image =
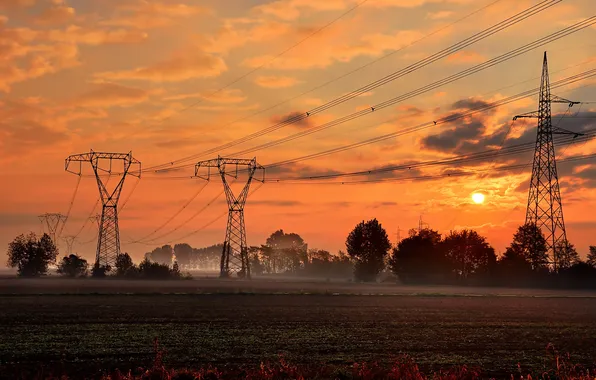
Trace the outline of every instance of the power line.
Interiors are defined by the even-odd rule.
[[[226,211],[210,221],[199,228],[188,233],[176,239],[172,239],[168,241],[163,241],[159,243],[143,242],[130,242],[136,244],[141,244],[149,246],[158,245],[171,244],[177,241],[181,241],[202,231],[224,217],[229,214],[227,209]],[[263,186],[262,182],[250,192],[249,196],[251,196]],[[223,190],[217,197],[213,199],[213,201],[208,204],[202,211],[206,208],[220,196],[224,194]],[[184,225],[179,225],[181,227]]]
[[[470,109],[468,112],[457,114],[433,121],[429,121],[395,132],[375,137],[358,142],[334,148],[328,150],[270,164],[266,166],[269,169],[281,166],[294,164],[302,161],[314,159],[380,142],[433,127],[439,125],[453,122],[481,112],[485,112],[498,107],[515,102],[538,93],[539,88],[525,91],[509,97],[490,103]],[[592,69],[563,79],[553,83],[553,88],[557,88],[583,80],[596,75],[596,69]]]
[[[416,132],[439,125],[453,122],[479,113],[488,111],[501,106],[515,102],[538,93],[539,88],[534,88],[491,103],[487,103],[470,109],[468,112],[455,114],[438,120],[425,122],[399,131],[383,135],[324,151],[288,160],[281,161],[265,166],[270,169],[281,166],[294,164],[303,161],[322,157],[341,152],[388,140],[397,137]],[[565,78],[552,83],[552,88],[559,88],[591,77],[596,76],[596,69],[591,69]],[[162,179],[189,179],[188,175],[181,177],[162,177]],[[393,120],[387,120],[386,122]]]
[[[485,150],[479,152],[451,157],[443,159],[402,164],[373,169],[341,173],[328,174],[312,176],[276,178],[265,181],[268,183],[275,182],[298,181],[325,180],[367,175],[371,175],[404,170],[409,170],[437,166],[445,166],[460,165],[466,163],[481,161],[487,159],[515,155],[523,153],[532,152],[534,148],[534,142],[526,142],[507,147]],[[556,139],[557,145],[566,145],[586,140],[590,140],[596,137],[596,129],[586,131],[581,133],[585,134],[577,139],[572,136],[564,136]]]
[[[271,182],[278,184],[287,184],[330,185],[342,185],[359,184],[378,183],[421,180],[432,180],[446,178],[452,178],[476,175],[480,173],[488,173],[493,171],[497,172],[504,171],[511,171],[524,168],[528,164],[520,164],[503,166],[488,170],[472,171],[447,173],[443,173],[434,175],[424,175],[407,177],[378,179],[360,180],[351,181],[333,182],[326,181],[320,182]],[[568,158],[557,161],[562,163],[569,162],[574,162],[583,160],[594,159],[596,158],[596,152],[595,154],[581,155]]]
[[[270,64],[282,56],[294,49],[321,32],[330,27],[369,1],[370,0],[363,0],[357,4],[326,24],[311,33],[296,43],[277,54],[269,60],[249,71],[218,89],[204,96],[199,100],[189,105],[174,113],[156,121],[155,124],[160,124],[170,119],[179,114],[187,111],[197,106],[206,100],[220,93],[226,89],[239,82]],[[140,130],[127,135],[125,138],[131,137],[142,130]],[[146,127],[143,131],[147,131]]]
[[[584,29],[589,26],[596,24],[596,15],[590,18],[582,21],[569,27],[514,50],[456,74],[425,86],[418,89],[383,102],[377,104],[371,107],[348,115],[321,125],[272,141],[250,148],[233,153],[233,155],[241,155],[251,153],[278,145],[322,131],[371,114],[422,94],[467,77],[487,69],[533,50],[539,47]]]
[[[321,113],[345,102],[411,73],[431,64],[436,61],[448,56],[469,46],[493,35],[518,23],[557,4],[563,0],[543,0],[543,1],[482,31],[475,34],[455,44],[391,74],[356,90],[350,92],[325,104],[314,108],[306,112],[298,114],[274,125],[225,144],[209,149],[201,153],[193,155],[167,163],[146,168],[146,171],[154,170],[178,163],[192,160],[201,156],[217,152],[240,144],[280,129],[288,125],[294,124],[316,114]]]
[[[181,208],[176,212],[162,224],[147,235],[142,238],[135,240],[138,241],[143,241],[154,235],[156,233],[164,228],[177,216],[185,210],[208,185],[208,183],[206,183],[198,189],[181,207]]]

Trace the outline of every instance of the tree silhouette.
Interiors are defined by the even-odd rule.
[[[354,270],[354,274],[357,280],[364,281],[374,281],[385,266],[384,259],[391,247],[386,231],[375,218],[367,222],[362,222],[357,225],[347,238],[346,245],[348,255],[355,261]]]
[[[267,254],[271,262],[265,264],[266,267],[273,268],[274,273],[279,271],[286,272],[296,272],[305,266],[308,261],[307,249],[307,245],[304,241],[301,236],[295,233],[285,233],[281,229],[274,232],[266,241],[266,246],[272,250],[267,252]]]
[[[145,258],[151,261],[162,264],[170,265],[172,261],[172,251],[173,249],[171,245],[164,245],[164,246],[156,248],[152,252],[145,254]]]
[[[88,268],[88,264],[86,260],[74,254],[70,254],[69,256],[65,256],[59,264],[57,272],[67,277],[83,277],[87,276]]]
[[[567,241],[561,241],[555,248],[555,254],[557,266],[557,270],[561,270],[569,268],[576,264],[580,262],[579,255],[575,248],[573,244],[572,244]]]
[[[176,261],[183,267],[190,265],[193,253],[193,249],[188,243],[184,243],[174,245],[174,253],[176,257]]]
[[[423,229],[419,231],[415,230],[411,230],[409,237],[400,241],[395,249],[394,247],[389,263],[391,271],[396,275],[405,283],[430,282],[443,282],[450,270],[447,259],[441,249],[441,235],[436,231],[429,229]]]
[[[116,276],[131,276],[137,269],[134,264],[129,254],[127,253],[122,253],[117,257],[115,265],[116,267]]]
[[[533,270],[539,270],[547,268],[549,260],[548,258],[546,241],[542,232],[535,224],[528,223],[519,227],[513,238],[511,245],[506,249],[526,259],[530,264]]]
[[[486,238],[479,235],[475,230],[464,230],[456,232],[452,231],[443,241],[441,245],[442,250],[446,258],[449,262],[456,277],[464,280],[474,274],[486,274],[493,268],[496,263],[496,257],[494,249],[486,242]]]
[[[587,264],[588,264],[596,268],[596,246],[590,246],[589,248],[589,252],[587,258]]]
[[[531,263],[522,255],[512,250],[508,249],[502,257],[498,260],[496,268],[497,276],[498,274],[499,283],[506,285],[525,285],[537,274],[533,271]]]
[[[37,277],[46,274],[50,263],[55,263],[58,254],[58,250],[52,241],[49,235],[43,234],[39,240],[33,232],[26,236],[22,234],[16,237],[9,245],[8,252],[8,267],[18,268],[18,275],[24,277]]]

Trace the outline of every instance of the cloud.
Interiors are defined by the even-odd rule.
[[[452,63],[458,64],[475,63],[481,63],[487,60],[486,56],[480,54],[475,52],[469,51],[459,51],[447,57],[447,62]]]
[[[253,11],[260,14],[268,16],[273,16],[283,20],[292,21],[308,13],[336,11],[347,10],[361,2],[358,0],[327,0],[323,1],[317,0],[279,0],[255,7]],[[471,3],[475,0],[376,0],[363,4],[363,7],[372,8],[417,8],[432,3]]]
[[[206,52],[222,54],[227,54],[233,49],[246,46],[249,43],[263,43],[273,40],[278,40],[293,31],[290,25],[276,21],[257,19],[240,18],[242,19],[228,19],[224,20],[220,29],[212,36],[205,37],[201,42]]]
[[[37,0],[0,0],[0,9],[9,9],[26,8],[35,5],[36,1]]]
[[[0,16],[0,91],[9,92],[13,84],[41,77],[80,65],[79,56],[79,45],[89,45],[96,46],[108,44],[134,43],[142,41],[146,38],[146,34],[137,31],[97,29],[72,25],[62,29],[42,29],[38,30],[25,27],[18,27],[12,28],[7,26],[8,18]]]
[[[227,89],[223,90],[218,90],[208,91],[197,93],[191,93],[174,95],[164,98],[164,100],[171,101],[177,101],[189,99],[194,99],[203,98],[207,101],[215,103],[228,104],[232,104],[241,103],[247,100],[247,98],[241,90],[235,89]]]
[[[301,82],[296,79],[291,77],[283,76],[258,76],[254,82],[261,87],[268,88],[272,89],[285,88],[291,87]]]
[[[346,42],[344,33],[328,33],[323,36],[311,41],[309,49],[317,54],[306,54],[302,49],[295,49],[280,57],[269,55],[258,56],[245,59],[242,64],[252,68],[256,68],[265,65],[270,69],[283,70],[307,70],[316,68],[321,69],[338,62],[349,62],[358,57],[363,56],[377,57],[388,51],[400,49],[421,38],[424,34],[420,31],[408,30],[404,30],[389,34],[376,33],[363,36],[358,41]]]
[[[140,67],[130,70],[104,72],[95,74],[96,78],[111,80],[138,80],[156,82],[179,82],[199,78],[216,77],[227,70],[227,64],[219,57],[202,52],[187,52],[150,66]]]
[[[211,13],[208,8],[169,1],[164,2],[154,1],[139,0],[132,4],[124,3],[118,7],[115,14],[111,18],[101,21],[99,25],[126,27],[140,29],[147,29],[163,27],[170,25],[178,19],[191,17],[199,15]]]
[[[95,46],[111,44],[133,44],[141,42],[147,39],[148,35],[146,33],[134,30],[120,29],[98,29],[81,27],[81,26],[72,25],[64,29],[44,31],[40,31],[36,33],[36,40],[79,44]]]
[[[426,17],[429,19],[434,20],[438,20],[448,18],[454,14],[454,12],[450,11],[440,11],[436,12],[429,12]]]
[[[150,91],[137,88],[129,87],[111,83],[101,83],[96,85],[94,89],[77,97],[71,101],[71,104],[79,106],[92,107],[113,107],[111,106],[127,107],[139,104],[147,101],[156,91]]]
[[[344,0],[327,0],[323,1],[309,0],[278,0],[253,8],[253,11],[269,16],[274,16],[284,20],[291,21],[299,18],[304,11],[316,12],[327,11],[333,11],[342,10],[347,6],[348,2]]]
[[[39,152],[49,149],[55,149],[55,145],[66,141],[71,137],[65,128],[69,118],[59,114],[56,108],[44,103],[43,99],[33,98],[25,98],[21,99],[6,99],[0,102],[0,157],[7,159],[32,150]]]
[[[272,122],[277,124],[280,123],[285,123],[287,122],[294,126],[298,128],[305,129],[312,128],[315,124],[311,117],[305,117],[305,112],[294,112],[284,115],[272,117]]]
[[[58,24],[62,24],[67,22],[73,19],[76,14],[75,9],[67,5],[64,0],[51,0],[49,6],[44,9],[40,14],[36,15],[33,19],[35,23],[43,25]]]

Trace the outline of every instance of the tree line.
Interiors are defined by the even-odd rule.
[[[591,246],[586,262],[581,260],[573,244],[563,241],[555,248],[552,262],[548,255],[547,242],[542,232],[536,225],[526,224],[519,227],[513,237],[503,256],[498,258],[493,247],[476,231],[468,229],[453,231],[443,237],[437,231],[430,229],[410,230],[408,237],[400,241],[395,247],[391,246],[386,232],[377,220],[373,219],[367,222],[362,222],[355,227],[346,240],[347,252],[354,262],[354,277],[361,281],[374,281],[382,271],[387,270],[396,276],[404,284],[454,284],[496,286],[587,287],[596,287],[596,246]]]
[[[304,239],[296,233],[287,233],[280,229],[272,233],[261,246],[249,246],[248,251],[252,274],[289,274],[299,276],[352,277],[357,281],[368,282],[377,281],[381,273],[395,276],[397,281],[407,284],[451,284],[497,286],[537,286],[596,287],[596,246],[591,246],[587,261],[582,261],[571,242],[562,242],[554,249],[554,263],[548,255],[546,239],[538,227],[528,223],[518,228],[504,254],[498,258],[494,249],[481,234],[471,229],[450,232],[444,236],[429,228],[409,231],[409,236],[392,246],[386,231],[376,218],[356,225],[346,239],[346,250],[334,254],[322,249],[310,249]],[[181,278],[180,269],[219,270],[223,244],[200,248],[194,248],[185,242],[173,246],[165,245],[146,253],[143,261],[137,267],[126,252],[119,256],[114,268],[89,267],[87,261],[76,255],[67,255],[58,264],[58,273],[69,277],[81,277],[89,275],[103,277],[112,269],[111,275],[129,278]],[[8,246],[8,266],[17,268],[20,276],[39,276],[47,273],[50,264],[56,263],[58,251],[47,233],[39,238],[33,233],[19,236]]]

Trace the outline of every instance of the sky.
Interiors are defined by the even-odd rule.
[[[551,82],[596,68],[596,30],[593,26],[456,81],[403,98],[399,102],[373,112],[371,107],[448,77],[595,15],[596,3],[592,0],[564,0],[507,28],[415,70],[402,70],[540,2],[523,0],[103,0],[0,0],[0,247],[5,247],[20,233],[44,231],[37,215],[61,212],[69,217],[59,236],[77,236],[72,250],[90,260],[94,259],[97,228],[88,218],[100,211],[98,187],[89,163],[83,165],[81,177],[65,171],[65,157],[90,151],[130,153],[146,168],[196,156],[166,172],[144,171],[140,179],[126,176],[120,201],[121,249],[136,259],[159,245],[185,242],[198,247],[224,242],[227,207],[220,178],[193,178],[195,162],[218,157],[254,158],[263,166],[345,146],[395,132],[399,135],[371,144],[267,170],[266,178],[280,181],[253,182],[245,209],[248,245],[261,245],[274,230],[299,233],[310,247],[336,252],[345,248],[345,238],[360,221],[378,218],[393,243],[422,221],[443,234],[464,228],[477,229],[502,254],[517,227],[524,222],[531,168],[532,152],[456,165],[405,170],[333,180],[283,181],[289,178],[368,170],[394,165],[447,158],[536,140],[536,119],[511,120],[513,116],[538,109],[538,98],[533,94],[518,101],[408,133],[398,133],[539,87],[543,53],[548,51]],[[567,236],[583,257],[594,240],[596,197],[596,168],[594,160],[561,162],[558,166]],[[219,147],[307,112],[400,70],[404,75],[324,111],[228,148]],[[596,127],[596,102],[569,107],[553,103],[553,124],[577,132]],[[552,90],[555,95],[578,101],[596,101],[596,76]],[[558,159],[594,153],[596,141],[556,148]],[[478,174],[415,181],[410,178],[463,171]],[[288,141],[279,140],[324,125],[332,126]],[[326,124],[359,111],[365,115],[345,122]],[[474,204],[472,193],[484,193],[485,203]],[[107,187],[116,185],[119,169],[115,169]],[[514,170],[494,170],[516,164],[526,164]],[[232,185],[237,192],[242,177]],[[60,239],[61,253],[67,247]]]

